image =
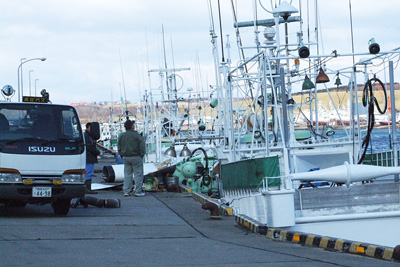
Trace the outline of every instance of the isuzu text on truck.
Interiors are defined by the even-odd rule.
[[[36,204],[42,204],[51,203],[56,215],[65,215],[69,211],[71,199],[84,197],[85,193],[85,166],[86,160],[84,139],[77,111],[71,106],[46,103],[48,99],[48,94],[41,97],[23,97],[25,102],[19,103],[7,102],[0,102],[0,203],[9,206],[15,206],[24,207],[27,203]],[[2,94],[6,93],[3,87]]]

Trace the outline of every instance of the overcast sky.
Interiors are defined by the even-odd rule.
[[[139,101],[146,90],[158,87],[159,78],[157,73],[151,73],[151,84],[147,76],[148,70],[157,69],[165,66],[163,55],[162,25],[164,29],[166,57],[168,68],[191,68],[191,71],[183,71],[178,74],[183,77],[183,91],[192,86],[195,91],[215,83],[210,32],[209,0],[76,0],[2,0],[0,4],[2,15],[0,19],[0,87],[9,84],[18,90],[18,67],[22,58],[30,59],[41,57],[48,58],[44,62],[35,60],[23,64],[23,95],[35,95],[35,82],[38,94],[43,87],[50,92],[50,97],[53,103],[69,104],[75,102],[85,102],[118,100],[123,96],[125,87],[127,99],[133,102]],[[399,17],[400,2],[392,0],[379,1],[365,0],[351,0],[352,9],[355,50],[361,52],[368,52],[368,41],[372,36],[380,44],[382,52],[400,47]],[[351,53],[349,6],[349,0],[324,0],[319,2],[320,25],[322,30],[322,40],[321,53],[328,54],[335,49],[340,53]],[[252,8],[257,3],[257,19],[272,18],[272,15],[262,9],[256,0],[233,0],[237,7],[238,21],[248,21],[253,19],[254,13]],[[230,34],[232,53],[236,52],[231,3],[229,0],[220,0],[223,36]],[[253,28],[241,29],[245,44],[252,45],[254,40]],[[218,35],[220,35],[218,20],[217,0],[211,0],[214,23]],[[303,29],[306,38],[309,24],[313,40],[314,18],[304,22]],[[302,1],[303,16],[305,16],[307,1]],[[296,34],[289,36],[291,44],[296,42]],[[261,0],[265,7],[270,7],[270,0]],[[299,1],[293,1],[293,5],[299,10]],[[311,6],[315,1],[309,0]]]

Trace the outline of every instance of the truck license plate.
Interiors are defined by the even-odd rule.
[[[51,187],[33,187],[32,192],[32,197],[51,197]]]

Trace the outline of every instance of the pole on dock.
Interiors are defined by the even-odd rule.
[[[394,76],[394,74],[393,61],[389,61],[389,67],[390,85],[390,89],[391,113],[392,133],[392,148],[393,152],[394,166],[397,167],[398,165],[398,148],[397,133],[396,116],[395,97]],[[399,182],[399,174],[395,174],[395,182]]]
[[[282,116],[283,130],[284,148],[284,152],[287,156],[287,170],[288,174],[292,172],[291,166],[290,155],[290,147],[289,140],[290,142],[289,135],[288,121],[287,114],[288,116],[287,109],[287,98],[286,93],[285,82],[284,69],[280,68],[281,91],[282,99]]]

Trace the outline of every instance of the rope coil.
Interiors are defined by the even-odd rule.
[[[364,148],[363,152],[358,162],[358,165],[362,163],[365,157],[370,141],[371,135],[375,122],[374,108],[376,106],[380,114],[385,114],[388,106],[387,95],[385,87],[381,80],[375,77],[368,80],[365,85],[363,90],[363,94],[362,101],[364,107],[368,106],[368,117],[367,134],[362,144]],[[378,83],[382,88],[384,95],[384,109],[382,110],[378,102],[373,93],[373,86],[372,82]]]

